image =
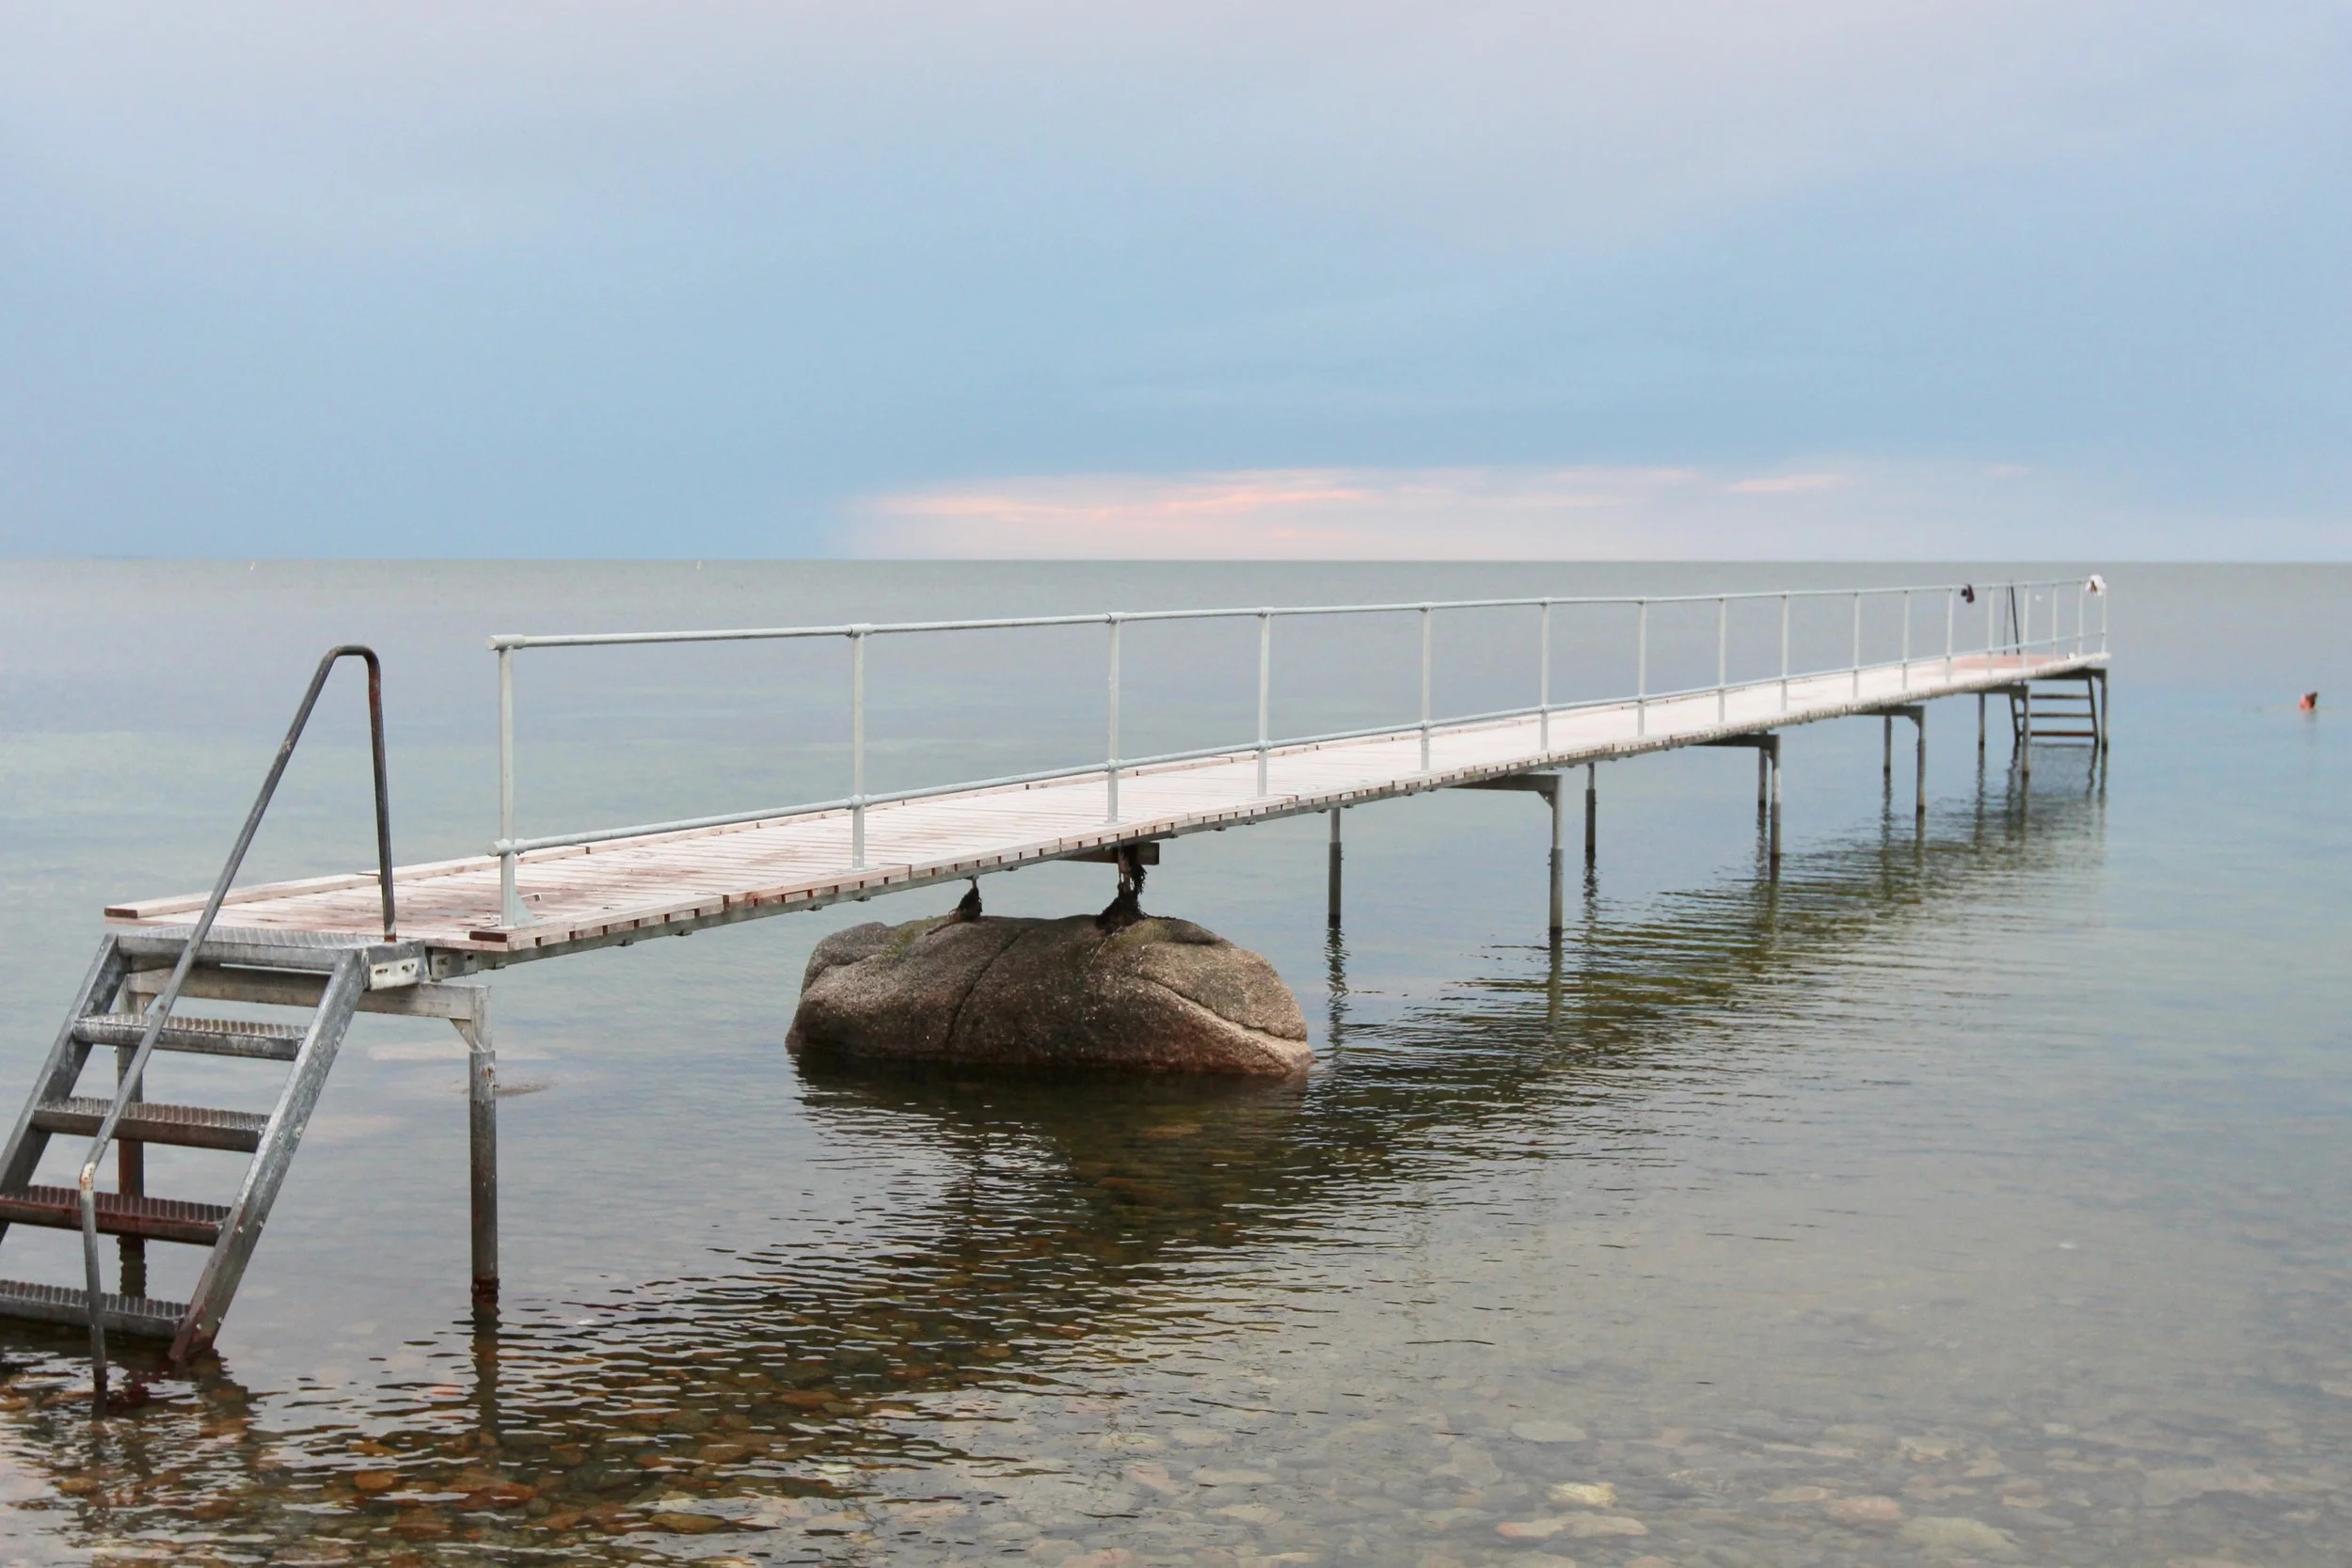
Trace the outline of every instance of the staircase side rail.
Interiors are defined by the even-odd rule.
[[[379,658],[370,647],[348,643],[330,649],[321,659],[228,858],[166,984],[151,1005],[144,1033],[119,1077],[116,1093],[90,1144],[77,1183],[83,1234],[93,1372],[93,1401],[98,1413],[104,1414],[107,1379],[98,1244],[96,1189],[97,1172],[182,990],[263,818],[334,665],[344,657],[358,657],[366,663],[382,914],[385,940],[395,940],[396,925]]]
[[[1431,728],[1428,621],[1433,611],[1533,609],[1540,611],[1538,702],[1534,705],[1444,717],[1443,723],[1459,724],[1539,717],[1548,728],[1550,716],[1629,703],[1642,705],[1729,690],[1725,646],[1728,609],[1733,603],[1777,602],[1782,608],[1780,684],[1835,674],[1859,676],[1870,671],[1938,662],[1936,658],[1862,661],[1859,631],[1863,599],[1900,598],[1907,651],[1914,601],[1942,596],[1946,606],[1944,667],[1959,654],[1958,607],[1982,601],[1988,612],[1980,653],[2027,656],[2040,648],[2083,656],[2092,634],[2081,607],[2091,594],[2100,596],[2099,652],[2105,651],[2106,589],[2103,580],[2069,578],[1982,585],[1954,583],[1859,589],[1815,589],[1647,596],[1534,596],[1345,605],[1152,610],[914,622],[637,632],[493,635],[486,643],[499,661],[501,832],[489,847],[501,863],[501,921],[510,927],[530,923],[516,885],[519,856],[535,851],[742,824],[780,816],[845,811],[852,816],[852,864],[862,864],[866,807],[981,789],[1012,787],[1103,773],[1108,785],[1108,820],[1118,822],[1118,777],[1125,771],[1230,754],[1251,740],[1134,757],[1120,754],[1119,633],[1126,623],[1255,619],[1260,630],[1258,753],[1405,732],[1395,723],[1322,734],[1275,737],[1267,722],[1268,628],[1276,618],[1416,613],[1423,620],[1421,731]],[[851,645],[852,789],[839,799],[525,837],[516,832],[513,657],[525,649],[845,638]],[[1108,627],[1108,756],[1103,761],[896,791],[867,791],[864,786],[865,640],[877,636],[1085,626]],[[1560,703],[1550,701],[1550,612],[1555,609],[1613,606],[1637,610],[1639,690],[1625,696]],[[1649,606],[1716,604],[1719,679],[1716,685],[1656,691],[1646,689]],[[1852,662],[1812,670],[1789,667],[1787,608],[1796,599],[1842,599],[1855,602],[1856,643]],[[1996,607],[2043,591],[2051,607],[2047,637],[2031,638],[2013,607],[2006,628],[1997,626]],[[2057,610],[2061,588],[2077,589],[2074,626],[2061,633]]]

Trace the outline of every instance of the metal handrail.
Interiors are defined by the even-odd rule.
[[[516,885],[518,857],[533,851],[740,824],[780,816],[847,810],[851,817],[851,870],[866,867],[866,808],[973,789],[1007,787],[1100,774],[1105,779],[1106,822],[1120,822],[1119,787],[1122,771],[1255,751],[1262,793],[1271,751],[1388,734],[1419,735],[1425,771],[1432,726],[1539,716],[1547,752],[1551,715],[1628,701],[1637,708],[1637,733],[1645,733],[1650,705],[1691,695],[1728,692],[1729,607],[1736,602],[1779,602],[1783,708],[1791,681],[1851,673],[1857,693],[1865,672],[1900,665],[1909,680],[1914,596],[1943,594],[1947,605],[1944,665],[1947,673],[1958,651],[1958,610],[1965,594],[1986,602],[1985,654],[2071,644],[2079,655],[2090,641],[2086,597],[2100,594],[2099,652],[2106,651],[2106,585],[2071,578],[1975,586],[1962,583],[1643,596],[1527,596],[1371,604],[1175,610],[895,623],[553,635],[497,634],[486,641],[499,660],[501,831],[489,849],[501,862],[501,919],[510,929],[531,923]],[[524,649],[817,639],[842,638],[850,642],[851,793],[839,800],[525,838],[516,833],[513,655]],[[880,635],[1080,626],[1106,626],[1108,752],[1104,761],[906,790],[868,793],[865,787],[866,641]],[[1131,757],[1120,755],[1121,628],[1130,623],[1254,619],[1259,629],[1258,707],[1255,742]],[[1415,723],[1278,738],[1270,729],[1271,625],[1276,618],[1405,613],[1420,618],[1420,707]],[[1532,608],[1540,611],[1538,702],[1535,705],[1438,720],[1432,712],[1433,611]],[[1557,608],[1628,607],[1636,610],[1636,690],[1631,697],[1554,705],[1550,698],[1551,612]],[[1717,685],[1667,692],[1648,691],[1648,608],[1709,602],[1718,606]],[[1854,603],[1852,662],[1817,671],[1794,671],[1789,662],[1789,607],[1794,600],[1849,598]],[[1861,659],[1863,599],[1899,595],[1903,601],[1904,658],[1867,665]],[[2057,591],[2071,583],[2082,591],[2072,634],[2060,632]],[[2034,591],[2050,590],[2050,636],[2029,637]],[[2026,613],[2011,612],[2004,642],[1995,602],[2026,594]]]
[[[150,1007],[146,1026],[133,1053],[119,1074],[117,1092],[90,1145],[79,1173],[78,1191],[89,1317],[95,1408],[104,1414],[107,1385],[103,1316],[99,1260],[95,1182],[99,1166],[125,1112],[141,1085],[145,1068],[247,852],[334,664],[347,657],[360,657],[367,666],[375,817],[384,941],[397,940],[379,657],[371,648],[349,643],[332,649],[322,657],[224,866],[167,981]]]

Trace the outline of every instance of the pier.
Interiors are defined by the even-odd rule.
[[[1769,867],[1780,862],[1783,731],[1854,716],[1880,721],[1890,793],[1899,718],[1913,727],[1915,811],[1925,814],[1929,705],[1974,695],[1979,755],[1994,698],[2007,713],[2013,765],[2028,776],[2037,743],[2106,745],[2107,592],[2091,579],[1654,598],[1556,598],[1153,611],[944,622],[491,637],[500,697],[500,835],[482,855],[419,865],[394,863],[376,660],[363,648],[336,649],[322,662],[228,863],[211,892],[110,903],[99,949],[0,1161],[0,1222],[80,1229],[87,1266],[79,1287],[0,1281],[0,1314],[89,1325],[103,1403],[106,1332],[165,1338],[183,1359],[215,1337],[350,1020],[359,1010],[444,1018],[469,1045],[474,1305],[490,1315],[498,1300],[495,1055],[485,974],[512,965],[1069,860],[1150,862],[1184,836],[1315,814],[1329,818],[1327,917],[1337,925],[1344,910],[1343,814],[1353,805],[1454,787],[1533,792],[1549,810],[1549,928],[1562,929],[1569,810],[1581,788],[1584,859],[1597,855],[1599,765],[1696,745],[1756,752],[1757,810]],[[700,817],[525,835],[516,820],[515,663],[574,647],[820,639],[844,644],[850,743],[848,791],[837,798]],[[1104,628],[1105,748],[1097,763],[906,790],[870,793],[866,779],[866,650],[874,639],[1088,626]],[[353,657],[369,666],[380,863],[367,871],[237,888],[236,872],[332,668]],[[1123,756],[1120,658],[1125,627],[1173,620],[1228,622],[1257,640],[1256,732],[1210,750]],[[1272,725],[1274,627],[1295,617],[1417,618],[1420,641],[1418,719],[1344,733],[1279,736]],[[1448,714],[1433,706],[1438,618],[1501,612],[1528,622],[1530,702],[1500,711]],[[158,1049],[289,1065],[267,1115],[146,1101],[143,1073]],[[1631,631],[1632,689],[1597,700],[1554,701],[1556,620],[1606,610]],[[142,1148],[150,1142],[224,1149],[251,1156],[243,1188],[230,1205],[193,1204],[146,1194]],[[1671,606],[1681,626],[1712,619],[1712,648],[1673,647],[1678,668],[1712,652],[1712,683],[1652,690],[1652,610]],[[145,1246],[152,1241],[210,1248],[193,1300],[177,1304],[146,1295]],[[1791,665],[1793,612],[1847,615],[1851,656],[1827,667]],[[1778,617],[1778,669],[1731,675],[1734,608],[1751,623]],[[286,1023],[197,1019],[175,1010],[184,997],[294,1008]],[[53,1135],[89,1138],[74,1186],[38,1184],[37,1167]],[[104,1097],[76,1093],[89,1055],[115,1048],[115,1085]],[[119,1240],[119,1289],[103,1290],[99,1235]],[[1865,647],[1865,605],[1878,611],[1880,647]],[[114,1190],[97,1184],[107,1153],[117,1156]]]

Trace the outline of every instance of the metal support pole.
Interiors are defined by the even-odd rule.
[[[1892,714],[1883,717],[1883,785],[1891,792],[1892,768],[1892,727],[1894,721]]]
[[[452,1021],[468,1046],[468,1096],[469,1159],[471,1301],[477,1322],[495,1319],[500,1294],[496,1098],[497,1081],[488,988],[475,988],[471,1018]]]
[[[1926,772],[1927,761],[1927,743],[1925,728],[1925,705],[1914,709],[1913,718],[1916,731],[1915,816],[1923,819],[1927,811]]]
[[[865,786],[866,717],[866,629],[862,626],[851,629],[851,741],[852,762],[851,806],[851,868],[865,868],[866,837]]]
[[[1906,589],[1901,595],[1902,628],[1900,645],[1901,671],[1900,689],[1907,691],[1910,686],[1910,669],[1912,647],[1912,592]]]
[[[1988,664],[1992,663],[1992,657],[1996,642],[1997,607],[1995,594],[1988,589],[1983,596],[1986,608],[1985,651]]]
[[[2021,773],[2024,780],[2029,783],[2031,768],[2031,750],[2033,732],[2032,690],[2029,683],[2022,687],[2022,723],[2019,741],[2019,752]]]
[[[1757,766],[1757,787],[1756,807],[1759,817],[1764,814],[1768,807],[1770,765],[1767,747],[1759,744],[1756,749]]]
[[[1771,761],[1771,793],[1768,819],[1768,862],[1772,873],[1776,877],[1782,859],[1782,803],[1783,794],[1781,737],[1777,735],[1769,737],[1769,754]]]
[[[1343,864],[1342,809],[1335,807],[1328,812],[1329,832],[1327,879],[1327,925],[1334,929],[1341,926],[1343,906]]]
[[[1119,784],[1120,780],[1120,630],[1122,618],[1117,614],[1108,615],[1106,806],[1106,822],[1116,824],[1120,819]]]
[[[500,832],[501,840],[510,843],[515,839],[515,758],[512,648],[501,647],[498,650],[500,778]],[[528,918],[521,902],[517,883],[518,854],[511,848],[502,852],[500,859],[501,919],[504,927],[513,928],[526,925]]]
[[[1551,603],[1548,598],[1541,605],[1539,614],[1539,752],[1549,754],[1549,712]]]
[[[1947,683],[1953,675],[1956,635],[1957,590],[1947,589],[1947,633],[1944,661],[1944,677]]]
[[[1420,764],[1422,771],[1426,772],[1430,766],[1431,681],[1432,677],[1432,610],[1425,605],[1421,608],[1421,689]]]
[[[1597,764],[1588,764],[1585,799],[1584,851],[1586,868],[1590,871],[1597,863]]]
[[[1718,596],[1718,652],[1717,721],[1719,725],[1725,721],[1727,694],[1727,634],[1728,596]]]
[[[119,1293],[140,1298],[148,1294],[146,1243],[143,1238],[126,1235],[119,1237]],[[144,1196],[144,1141],[124,1138],[118,1140],[118,1191],[126,1196]],[[145,999],[125,981],[119,1011],[136,1017],[145,1015]],[[135,1055],[135,1047],[117,1047],[118,1085],[124,1085]],[[122,1098],[134,1104],[143,1099],[143,1085],[132,1083]]]
[[[1983,763],[1986,748],[1987,694],[1979,690],[1978,694],[1977,712],[1977,751],[1979,762]]]
[[[1861,671],[1862,638],[1862,594],[1858,592],[1852,595],[1852,662],[1851,693],[1856,699],[1859,695],[1859,678]]]
[[[1647,604],[1646,599],[1637,601],[1637,735],[1646,735],[1646,649]]]
[[[1259,626],[1257,776],[1257,795],[1262,798],[1268,794],[1268,763],[1270,707],[1270,686],[1271,616],[1269,611],[1262,609],[1258,615]]]
[[[1564,792],[1561,787],[1563,780],[1554,773],[1549,794],[1550,819],[1549,932],[1556,938],[1565,926],[1565,910]]]
[[[1788,710],[1789,701],[1790,641],[1790,595],[1784,594],[1780,601],[1780,678],[1779,683],[1780,709],[1784,714]]]

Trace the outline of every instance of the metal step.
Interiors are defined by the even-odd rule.
[[[174,1014],[157,1039],[157,1048],[169,1051],[276,1061],[293,1061],[297,1054],[308,1025],[190,1018]],[[141,1015],[110,1013],[86,1016],[76,1022],[73,1037],[86,1043],[127,1048],[138,1045],[149,1021]]]
[[[81,1289],[0,1279],[0,1316],[39,1320],[85,1326],[89,1318],[87,1292]],[[167,1339],[176,1334],[188,1308],[182,1303],[105,1292],[100,1296],[101,1317],[109,1331]]]
[[[346,955],[358,953],[367,965],[368,989],[382,990],[414,985],[424,977],[422,944],[409,942],[388,942],[356,934],[215,926],[199,953],[199,961],[232,966],[324,974],[332,972]],[[185,948],[193,927],[139,927],[119,928],[113,933],[122,953],[133,960],[175,961]],[[122,911],[108,910],[110,919]]]
[[[270,1118],[264,1114],[144,1101],[132,1103],[117,1125],[119,1136],[128,1140],[245,1152],[256,1150]],[[33,1107],[32,1125],[44,1132],[95,1135],[113,1101],[108,1099],[78,1097],[43,1102]]]
[[[104,1233],[209,1246],[215,1243],[230,1212],[226,1206],[101,1191],[97,1195],[97,1227]],[[77,1230],[81,1227],[78,1194],[74,1187],[33,1186],[11,1192],[0,1191],[0,1221]]]

